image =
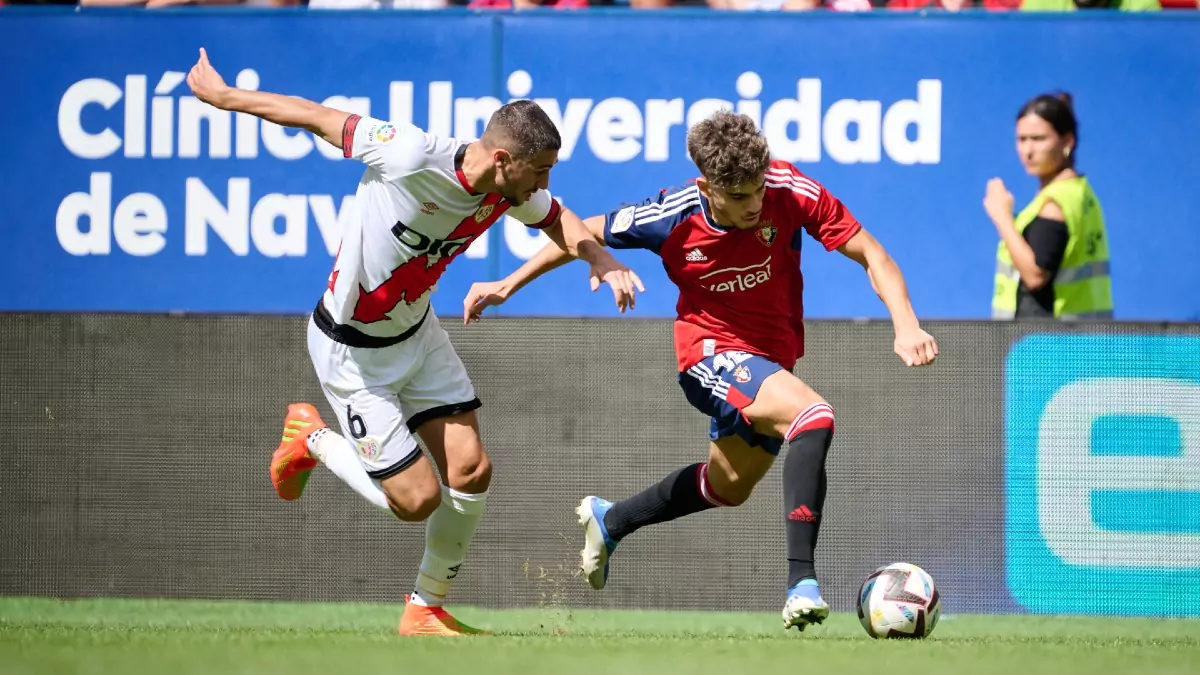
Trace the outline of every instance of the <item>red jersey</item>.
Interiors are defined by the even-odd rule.
[[[800,268],[801,243],[805,231],[830,251],[840,247],[861,229],[861,225],[836,198],[789,163],[773,160],[765,175],[766,188],[759,226],[749,230],[722,227],[713,220],[708,203],[695,184],[679,189],[662,191],[657,197],[608,213],[604,229],[605,241],[611,248],[644,248],[659,254],[670,279],[679,289],[675,327],[675,348],[681,373],[706,357],[732,349],[762,355],[790,370],[803,352],[803,280]]]

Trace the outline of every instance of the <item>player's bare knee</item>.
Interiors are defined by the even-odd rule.
[[[404,490],[386,490],[389,506],[398,519],[408,522],[421,522],[429,518],[441,503],[442,496],[440,486],[434,481],[428,481]]]
[[[740,506],[748,500],[757,481],[749,476],[737,474],[732,467],[720,466],[710,462],[701,486],[702,492],[707,492],[711,502],[716,505],[728,507]]]
[[[485,493],[489,487],[492,474],[492,467],[489,457],[481,449],[479,453],[457,463],[449,469],[448,481],[451,487],[456,490],[473,494]]]
[[[724,498],[729,507],[736,507],[746,503],[749,499],[751,493],[749,491],[742,493],[733,493]]]
[[[752,493],[755,486],[755,482],[742,478],[735,478],[726,486],[724,486],[719,496],[731,507],[740,506],[748,501]]]
[[[389,504],[393,513],[401,520],[407,522],[422,522],[428,519],[438,507],[441,501],[440,493],[435,496],[425,496],[407,499],[401,502],[389,498]]]

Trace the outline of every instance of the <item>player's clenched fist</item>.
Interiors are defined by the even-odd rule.
[[[911,328],[897,331],[894,346],[895,353],[909,366],[920,366],[932,363],[938,355],[938,347],[933,337],[920,328]]]
[[[193,93],[198,99],[218,108],[223,108],[222,101],[223,95],[230,90],[220,74],[213,68],[208,59],[205,48],[200,48],[199,59],[187,76],[187,83]]]

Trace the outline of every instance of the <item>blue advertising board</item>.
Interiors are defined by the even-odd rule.
[[[1017,342],[1008,354],[1006,369],[1006,576],[1011,595],[1024,608],[1038,613],[1196,616],[1200,597],[1200,340],[1190,335],[1030,335]]]
[[[192,98],[183,79],[202,45],[231,84],[311,98],[342,109],[416,123],[434,133],[474,137],[500,102],[523,97],[538,100],[558,122],[564,145],[550,188],[580,215],[592,215],[695,177],[685,149],[686,126],[723,105],[758,118],[776,154],[827,186],[884,243],[905,272],[918,313],[929,318],[987,318],[997,236],[981,206],[986,180],[999,175],[1023,204],[1037,188],[1014,156],[1014,119],[1019,106],[1034,94],[1061,87],[1073,93],[1081,123],[1079,164],[1095,185],[1108,222],[1117,318],[1141,320],[1200,320],[1199,208],[1189,189],[1200,168],[1199,21],[1187,17],[925,16],[807,16],[713,13],[516,13],[83,11],[0,10],[0,63],[0,90],[11,92],[0,119],[10,134],[0,189],[5,205],[0,240],[8,259],[0,271],[0,310],[84,310],[302,313],[310,310],[326,280],[361,167],[310,135],[214,110]],[[434,298],[438,313],[457,313],[470,282],[506,275],[544,244],[544,238],[509,218],[452,265]],[[882,317],[886,312],[855,263],[810,245],[804,255],[809,317]],[[585,269],[576,263],[527,288],[499,311],[509,315],[613,315],[611,295],[587,292]],[[671,317],[676,295],[657,260],[647,253],[620,253],[648,284],[637,314]]]

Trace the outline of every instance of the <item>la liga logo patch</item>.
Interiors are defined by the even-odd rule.
[[[376,137],[379,143],[387,143],[393,140],[396,135],[396,128],[390,124],[385,124],[376,129]]]

